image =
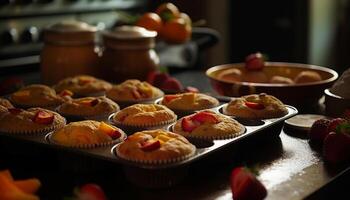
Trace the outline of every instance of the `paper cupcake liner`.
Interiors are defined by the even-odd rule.
[[[109,146],[114,145],[123,141],[126,139],[126,135],[123,131],[122,133],[122,136],[119,138],[118,139],[107,142],[102,143],[90,144],[86,144],[68,145],[64,145],[57,142],[52,139],[52,131],[45,136],[46,140],[48,143],[62,147],[70,148],[85,149],[92,149],[96,148],[105,147]]]
[[[156,166],[169,164],[179,162],[187,159],[195,155],[196,151],[195,147],[191,153],[187,155],[181,156],[175,158],[163,160],[143,160],[130,158],[122,155],[119,151],[119,144],[115,149],[115,153],[114,155],[124,160],[135,163],[145,165],[152,165]]]
[[[61,124],[54,126],[47,127],[37,130],[2,130],[0,127],[0,132],[6,134],[10,135],[23,136],[33,136],[44,135],[48,133],[58,129],[64,127],[65,123],[66,125],[66,120],[63,120],[65,121]]]

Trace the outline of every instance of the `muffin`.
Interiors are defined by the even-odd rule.
[[[73,77],[69,77],[60,81],[55,85],[53,87],[58,93],[64,90],[67,90],[72,91],[75,97],[94,96],[103,96],[107,90],[111,89],[112,85],[104,80],[98,79],[94,77],[86,75],[80,75]]]
[[[110,114],[119,111],[119,107],[116,103],[109,99],[103,96],[99,97],[87,97],[74,99],[70,101],[67,101],[57,108],[57,112],[64,116],[68,118],[79,119],[99,119],[103,120],[107,119]]]
[[[152,104],[135,104],[125,108],[116,113],[111,117],[111,121],[118,126],[122,126],[131,128],[133,130],[149,129],[153,129],[156,127],[161,127],[167,125],[176,121],[177,117],[173,111],[162,105]]]
[[[127,80],[120,84],[116,85],[114,85],[112,89],[106,92],[106,96],[111,99],[122,105],[130,105],[136,103],[142,103],[151,102],[153,103],[155,99],[163,96],[164,94],[161,90],[153,86],[146,82],[142,82],[138,80],[134,79],[129,79],[131,80]]]
[[[62,116],[55,112],[41,108],[31,108],[27,110],[20,109],[16,108],[9,108],[7,112],[1,115],[0,120],[0,132],[12,134],[22,134],[31,135],[45,133],[55,130],[64,126],[66,122]]]
[[[40,107],[49,109],[53,109],[64,102],[66,98],[60,97],[62,96],[56,94],[55,90],[45,85],[37,84],[33,84],[22,88],[18,91],[13,93],[10,97],[10,101],[15,105],[19,107],[25,108],[36,107]]]
[[[174,132],[187,137],[192,137],[204,139],[221,139],[232,138],[243,134],[245,130],[244,126],[239,123],[235,120],[230,117],[207,110],[204,110],[188,116],[186,116],[177,121],[173,128]]]
[[[232,99],[223,109],[223,113],[227,115],[235,116],[240,118],[255,119],[261,119],[276,118],[281,117],[289,113],[285,106],[280,100],[273,96],[263,93],[260,94],[254,94]]]
[[[297,83],[307,83],[321,81],[322,79],[322,78],[319,73],[318,73],[314,71],[303,71],[301,72],[295,77],[294,82]]]
[[[110,145],[115,143],[120,142],[125,139],[126,135],[121,129],[115,127],[104,122],[100,122],[92,120],[84,120],[86,121],[72,122],[68,124],[64,127],[52,133],[50,137],[50,141],[57,144],[69,147],[80,148],[90,148],[103,146]]]
[[[14,108],[14,107],[9,100],[2,98],[0,98],[0,106],[2,106],[6,108]]]
[[[119,145],[116,150],[116,154],[123,159],[130,161],[142,163],[147,164],[164,164],[177,162],[193,156],[196,150],[196,147],[190,143],[187,139],[180,135],[165,130],[159,129],[154,130],[149,130],[145,131],[137,132],[130,136],[123,142]]]
[[[215,107],[219,105],[219,101],[215,98],[205,94],[199,93],[193,93],[190,92],[186,93],[170,95],[165,95],[161,102],[160,101],[161,104],[166,106],[172,110],[177,114],[180,115],[184,115],[193,113],[195,111],[211,108]]]
[[[276,76],[274,76],[270,79],[270,83],[283,84],[294,84],[294,81],[291,79],[287,77],[275,75]]]

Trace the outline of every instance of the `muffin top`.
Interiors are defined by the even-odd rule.
[[[163,96],[164,93],[159,89],[146,82],[142,82],[138,80],[134,79],[129,79],[131,80],[127,80],[120,84],[112,86],[114,87],[106,93],[107,97],[115,101],[139,101],[152,99],[157,98]]]
[[[168,163],[182,160],[187,158],[195,153],[196,147],[190,143],[187,139],[180,135],[165,130],[159,129],[155,129],[157,130],[152,130],[137,132],[130,136],[122,143],[118,146],[117,151],[117,155],[127,160],[139,162],[144,162],[154,164],[164,163]]]
[[[161,104],[166,106],[171,109],[178,110],[199,110],[211,108],[215,107],[219,105],[219,101],[215,98],[205,94],[199,93],[193,93],[190,92],[186,93],[169,95],[165,95],[161,102]]]
[[[197,113],[184,117],[177,121],[173,128],[174,132],[182,135],[186,137],[194,137],[206,139],[222,139],[235,137],[243,134],[245,129],[243,125],[238,122],[230,117],[207,110],[204,110]]]
[[[114,112],[119,111],[119,107],[116,103],[109,99],[103,96],[99,96],[101,97],[87,97],[74,99],[70,101],[68,101],[64,103],[58,108],[58,112],[63,115],[82,116],[92,116],[109,114]]]
[[[57,106],[62,103],[64,102],[64,98],[56,94],[55,90],[45,85],[37,84],[33,84],[22,88],[18,91],[13,93],[10,97],[11,102],[15,104],[16,105],[23,107],[44,107]]]
[[[26,110],[15,108],[10,108],[7,112],[1,115],[0,120],[0,131],[7,133],[38,133],[51,131],[55,129],[59,128],[65,125],[65,120],[62,116],[55,112],[41,108],[31,108]]]
[[[56,91],[60,92],[64,90],[69,90],[73,92],[75,96],[99,96],[103,95],[106,91],[112,88],[112,85],[104,80],[98,79],[94,77],[86,75],[80,75],[73,77],[69,77],[60,81],[55,85],[53,86]]]
[[[174,113],[173,111],[162,105],[152,104],[135,104],[133,105],[125,108],[116,113],[113,117],[113,121],[120,124],[135,126],[151,126],[156,125],[167,124],[175,121],[177,117]]]
[[[111,142],[114,140],[120,141],[125,138],[125,133],[120,129],[105,123],[91,120],[84,120],[86,121],[73,122],[69,123],[64,127],[52,133],[50,140],[51,140],[55,143],[60,144],[66,146],[73,146],[93,144],[103,144]]]
[[[263,93],[260,94],[255,94],[243,96],[239,98],[235,98],[230,101],[227,106],[223,108],[224,114],[230,115],[243,118],[254,119],[261,119],[276,118],[281,117],[289,113],[285,106],[280,100],[273,96]]]
[[[0,106],[2,106],[6,108],[13,108],[14,107],[9,100],[2,98],[0,98]]]

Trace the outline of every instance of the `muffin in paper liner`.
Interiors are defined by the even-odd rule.
[[[196,151],[196,147],[187,140],[187,139],[180,135],[166,130],[160,129],[154,130],[148,130],[137,132],[130,136],[123,142],[117,145],[114,149],[114,154],[119,158],[123,160],[143,165],[156,166],[169,164],[183,161],[195,155]]]
[[[14,108],[7,110],[9,111],[3,114],[0,120],[0,132],[5,134],[12,135],[16,135],[33,136],[46,134],[51,131],[56,130],[62,128],[66,124],[66,120],[62,116],[55,112],[46,109],[40,108],[31,108],[27,110],[17,109],[19,108]],[[47,118],[44,119],[45,124],[36,122],[39,115]],[[48,120],[46,124],[45,120]],[[44,118],[39,118],[42,119]]]
[[[49,143],[63,147],[85,149],[91,149],[101,147],[105,147],[113,145],[121,142],[126,139],[126,135],[124,131],[118,128],[108,125],[104,122],[99,122],[91,120],[86,120],[84,121],[74,122],[70,123],[61,129],[50,133],[46,135],[46,139]],[[117,131],[120,135],[118,138],[114,139],[107,135],[110,135],[103,132],[101,128],[101,123],[104,123],[104,125]],[[79,139],[92,141],[95,140],[106,140],[102,142],[98,141],[91,143],[82,143]],[[53,138],[55,137],[59,137],[61,141]],[[61,136],[53,136],[56,134],[61,134]],[[68,142],[65,145],[64,142]],[[73,141],[73,143],[70,142]]]
[[[191,115],[183,117],[176,122],[175,124],[170,127],[170,130],[185,137],[190,138],[205,139],[203,140],[228,139],[237,137],[245,133],[246,130],[244,126],[234,119],[230,117],[214,112],[210,110],[203,110]]]
[[[113,124],[117,126],[122,128],[129,133],[134,133],[132,132],[148,129],[155,129],[165,127],[170,124],[176,121],[177,117],[174,112],[164,106],[155,104],[136,104],[125,108],[113,114],[109,117],[109,121]]]

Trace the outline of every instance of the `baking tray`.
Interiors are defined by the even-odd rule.
[[[158,165],[143,164],[127,161],[120,158],[116,155],[115,151],[118,145],[88,149],[84,149],[70,148],[50,143],[48,139],[51,133],[45,135],[33,136],[28,136],[12,135],[0,133],[0,135],[35,143],[41,146],[55,149],[62,152],[75,152],[79,154],[83,154],[91,157],[106,160],[113,162],[122,164],[126,166],[135,167],[143,169],[163,169],[179,167],[188,165],[191,163],[204,158],[209,155],[229,145],[235,145],[240,141],[251,136],[256,135],[264,131],[272,129],[279,129],[274,131],[268,131],[269,134],[279,134],[285,120],[294,116],[298,113],[297,109],[291,106],[287,105],[288,114],[280,118],[267,119],[261,120],[248,120],[236,119],[245,126],[245,133],[237,137],[228,139],[208,140],[188,138],[197,148],[194,156],[182,161],[174,163]],[[225,104],[213,109],[214,111],[219,112]],[[163,128],[169,129],[172,125]]]

